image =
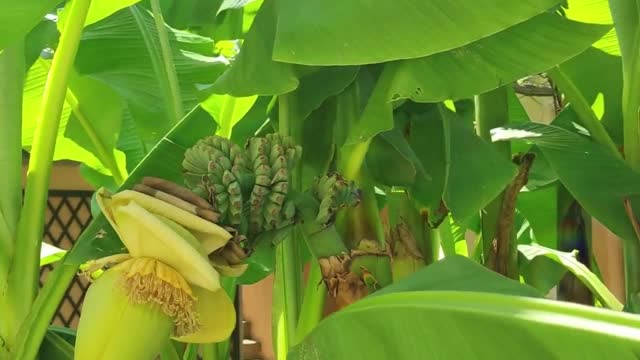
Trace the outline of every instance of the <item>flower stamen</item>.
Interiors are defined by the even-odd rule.
[[[174,336],[180,336],[187,335],[197,331],[200,327],[194,305],[196,298],[187,282],[177,271],[165,264],[154,259],[144,257],[131,259],[119,265],[123,271],[122,286],[132,302],[139,304],[156,304],[167,315],[171,317],[175,325]]]

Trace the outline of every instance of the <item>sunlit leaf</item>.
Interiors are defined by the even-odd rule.
[[[120,130],[120,121],[122,109],[122,98],[109,87],[93,79],[81,76],[73,72],[70,78],[62,112],[54,156],[54,160],[67,159],[79,161],[103,173],[111,175],[113,171],[119,172],[121,178],[126,177],[126,170],[124,166],[124,154],[115,149],[116,136]],[[24,85],[22,140],[23,147],[30,149],[43,95],[45,83],[50,66],[50,61],[39,58],[29,71]]]
[[[66,251],[47,243],[43,242],[41,246],[40,257],[40,266],[42,266],[56,262],[62,259],[66,253]]]
[[[279,14],[273,58],[278,61],[311,65],[346,65],[375,63],[393,60],[414,58],[426,56],[461,46],[501,31],[541,13],[558,4],[559,0],[511,1],[500,0],[450,1],[421,1],[417,3],[411,0],[384,1],[373,4],[361,2],[334,0],[282,0],[279,4]]]
[[[536,360],[541,358],[554,359],[606,358],[625,359],[635,359],[640,349],[640,320],[634,315],[555,301],[486,293],[439,291],[420,291],[416,292],[402,292],[366,298],[330,316],[321,322],[305,340],[290,351],[288,359],[330,359],[347,358],[386,359],[391,358],[406,359],[415,358],[416,354],[428,358],[451,359],[513,359]]]
[[[34,27],[39,23],[48,12],[53,12],[56,5],[61,2],[58,0],[28,0],[12,1],[3,1],[0,7],[0,44],[0,51],[18,41],[23,37]]]
[[[233,127],[244,117],[254,104],[258,96],[242,97],[238,98],[228,95],[222,95],[214,94],[201,103],[202,108],[209,112],[214,119],[218,124],[217,134],[224,137],[229,138],[232,132]]]
[[[605,307],[615,310],[621,311],[624,307],[595,274],[590,271],[586,266],[576,259],[575,254],[563,252],[537,245],[536,246],[528,245],[519,245],[517,250],[521,253],[529,260],[542,256],[552,260],[573,274],[585,285],[586,285]]]
[[[460,47],[426,57],[398,62],[395,76],[390,91],[393,99],[407,98],[420,102],[431,102],[464,98],[493,89],[530,74],[542,72],[577,55],[608,31],[611,26],[587,24],[570,21],[556,15],[545,13],[501,32]]]
[[[613,21],[608,0],[568,0],[567,5],[564,12],[567,18],[578,21],[590,23],[607,24],[613,24]],[[616,33],[615,28],[612,28],[609,32],[594,44],[593,47],[602,51],[608,54],[620,56],[620,50]]]
[[[76,67],[81,74],[97,79],[111,86],[126,100],[141,137],[145,143],[153,145],[174,125],[173,114],[169,117],[167,107],[172,102],[156,28],[151,15],[138,4],[121,10],[102,20],[85,28],[81,40],[76,59]],[[213,83],[222,71],[226,68],[227,60],[221,57],[213,57],[213,40],[167,27],[176,72],[179,80],[180,92],[184,109],[191,109],[200,101],[198,87]],[[200,53],[207,42],[209,46],[208,53]]]
[[[371,296],[378,296],[393,293],[415,291],[459,291],[482,292],[533,297],[542,297],[541,293],[530,287],[513,280],[508,279],[486,268],[474,261],[459,255],[451,255],[435,263],[425,267],[405,278],[376,292]]]
[[[91,3],[85,22],[85,27],[103,19],[124,8],[135,4],[141,0],[110,0],[106,1],[102,0],[93,0]],[[58,28],[63,29],[68,17],[68,14],[73,3],[73,0],[68,2],[62,10],[58,14]]]

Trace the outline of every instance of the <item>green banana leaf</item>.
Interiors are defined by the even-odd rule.
[[[558,191],[557,184],[551,184],[533,191],[521,191],[518,196],[516,207],[519,212],[528,220],[533,232],[536,242],[541,245],[551,248],[556,248],[558,243],[558,210],[557,201]],[[536,156],[534,163],[539,160]]]
[[[620,56],[611,55],[592,46],[586,51],[558,67],[559,75],[553,77],[561,91],[566,87],[574,87],[579,90],[581,99],[572,94],[566,93],[567,101],[575,106],[584,101],[586,106],[590,106],[593,112],[600,121],[615,143],[622,144],[623,140],[622,99],[622,62]],[[596,73],[607,74],[607,81],[600,81],[592,75]]]
[[[568,0],[564,6],[564,13],[567,18],[577,21],[583,22],[605,24],[613,24],[609,1],[607,0]],[[620,49],[615,28],[612,28],[609,32],[594,44],[593,47],[611,55],[620,56]]]
[[[362,116],[362,120],[350,136],[350,142],[359,142],[367,139],[380,132],[393,128],[392,101],[402,99],[410,99],[417,102],[435,102],[450,99],[463,99],[507,84],[529,74],[544,71],[571,58],[584,50],[608,30],[609,26],[577,23],[564,19],[558,15],[542,14],[530,20],[493,35],[467,45],[427,57],[387,63]],[[521,47],[523,39],[533,47]],[[546,49],[544,51],[532,50],[542,48]]]
[[[366,156],[367,168],[374,180],[382,184],[388,186],[409,186],[419,181],[428,181],[432,180],[426,174],[424,169],[417,156],[399,130],[393,129],[379,134],[373,138]]]
[[[213,92],[228,94],[239,97],[254,95],[277,95],[290,92],[297,88],[299,84],[298,75],[293,65],[272,61],[272,50],[276,27],[276,9],[275,0],[265,0],[257,14],[251,28],[247,34],[243,43],[242,49],[231,68],[222,75],[213,86]]]
[[[418,291],[414,292],[399,292],[366,298],[324,319],[305,340],[290,351],[288,360],[345,359],[412,359],[417,357],[440,359],[519,359],[523,360],[554,359],[636,359],[640,353],[640,319],[634,315],[555,301],[486,293],[443,291]]]
[[[608,149],[584,136],[558,126],[527,123],[494,129],[492,136],[493,141],[508,140],[524,140],[538,145],[563,184],[588,212],[625,241],[637,241],[636,235],[626,214],[624,206],[625,199],[629,199],[634,204],[638,204],[638,196],[640,192],[640,175],[627,166],[625,162],[611,153]],[[576,121],[575,114],[567,108],[560,114],[555,122]]]
[[[258,97],[257,96],[241,97],[234,97],[230,95],[223,95],[213,94],[200,103],[203,109],[210,113],[218,125],[217,135],[230,138],[234,126],[250,111]]]
[[[563,92],[565,87],[574,87],[579,90],[579,94],[565,93],[568,101],[576,106],[580,103],[584,103],[583,106],[590,106],[616,144],[622,144],[623,140],[622,107],[622,63],[616,29],[612,29],[586,51],[558,67],[560,74],[552,78]],[[568,0],[565,12],[567,17],[574,20],[592,23],[613,24],[609,2],[605,0]],[[607,81],[599,81],[592,75],[596,73],[607,74]]]
[[[167,105],[174,103],[165,69],[165,62],[158,38],[158,33],[151,14],[138,4],[119,11],[104,19],[85,28],[79,46],[75,66],[79,73],[101,81],[110,86],[126,100],[128,109],[135,123],[139,133],[147,147],[155,145],[165,133],[171,129],[178,121]],[[166,26],[173,62],[179,82],[179,94],[184,109],[191,109],[207,96],[199,88],[207,88],[206,84],[212,84],[228,65],[228,60],[214,55],[213,40]]]
[[[273,58],[277,61],[310,65],[349,65],[375,63],[426,56],[461,46],[499,32],[541,13],[558,4],[560,0],[511,1],[482,0],[448,1],[427,0],[423,1],[402,0],[377,2],[374,6],[360,2],[333,0],[310,0],[306,1],[280,0]]]
[[[61,360],[74,360],[74,349],[72,344],[71,344],[55,331],[49,330],[46,334],[40,347],[39,353],[40,359]]]
[[[515,166],[500,156],[494,148],[477,136],[469,123],[441,105],[411,104],[400,109],[401,113],[397,115],[397,128],[407,129],[402,137],[398,129],[384,132],[375,137],[371,143],[367,157],[367,165],[375,179],[386,186],[407,186],[418,205],[435,212],[439,209],[442,199],[453,215],[457,223],[464,223],[498,195],[515,175]],[[477,191],[479,185],[484,191]],[[436,222],[435,218],[429,221]]]
[[[26,0],[22,1],[3,1],[0,7],[0,35],[0,51],[16,42],[21,40],[29,31],[37,25],[48,12],[54,12],[56,5],[61,1],[57,0]]]
[[[374,293],[370,296],[379,296],[392,293],[419,291],[460,291],[493,293],[542,298],[542,294],[533,288],[502,276],[492,271],[470,259],[459,255],[452,255],[419,270],[407,277]]]

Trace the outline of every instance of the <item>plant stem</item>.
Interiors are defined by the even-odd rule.
[[[21,190],[22,156],[21,135],[22,113],[22,96],[25,70],[24,47],[24,41],[20,41],[12,47],[5,49],[0,56],[0,116],[2,120],[0,124],[2,143],[0,150],[0,167],[4,172],[2,185],[0,189],[0,246],[3,250],[0,254],[0,281],[5,277],[9,259],[13,248],[13,236],[16,230],[22,201]]]
[[[218,357],[218,351],[217,344],[213,343],[215,344],[204,344],[201,346],[202,356],[202,360],[216,360]]]
[[[230,337],[224,341],[210,344],[203,344],[202,348],[203,356],[203,360],[230,359],[231,344]],[[221,280],[221,285],[223,289],[228,295],[230,299],[232,299],[237,310],[236,323],[236,331],[234,332],[241,334],[241,342],[243,336],[240,327],[241,326],[242,314],[239,299],[238,286],[235,278],[223,277]],[[234,346],[241,346],[241,343],[239,344],[234,344]]]
[[[80,109],[79,103],[76,97],[70,92],[67,93],[67,101],[74,112],[75,117],[78,121],[92,143],[96,150],[96,156],[112,174],[114,180],[118,186],[124,182],[125,176],[121,168],[119,167],[113,151],[109,151],[104,143],[97,134],[96,129],[92,126],[90,122],[79,109]]]
[[[322,281],[322,275],[319,266],[316,261],[312,260],[306,284],[300,317],[297,328],[295,342],[293,345],[300,343],[317,325],[322,319],[327,291],[326,286]]]
[[[39,260],[42,232],[54,150],[56,143],[60,117],[66,93],[68,79],[77,50],[86,16],[92,0],[74,0],[70,10],[69,18],[62,32],[59,45],[54,56],[45,87],[42,104],[37,121],[27,176],[24,205],[21,212],[17,230],[17,241],[9,277],[9,293],[12,297],[15,318],[20,322],[26,316],[35,297],[39,275]]]
[[[106,145],[100,138],[96,130],[89,120],[85,115],[82,110],[79,102],[73,91],[68,90],[65,97],[65,101],[70,107],[79,123],[96,150],[96,156],[105,166],[111,173],[116,183],[120,186],[124,181],[126,176],[123,174],[123,170],[118,165],[115,157],[113,151],[109,151]],[[42,67],[47,73],[50,71],[51,67],[50,63],[42,59],[38,59],[36,63]]]
[[[637,53],[640,49],[640,17],[639,12],[640,5],[637,0],[610,0],[609,2],[621,50],[623,70],[623,93],[622,106],[624,137],[624,157],[629,166],[636,171],[640,171],[640,58]],[[626,308],[636,313],[640,313],[640,238],[634,239],[624,239],[625,279]]]
[[[18,333],[14,356],[15,359],[28,360],[36,359],[41,343],[54,316],[70,282],[76,274],[77,267],[72,265],[66,265],[62,260],[49,276],[32,307],[28,316],[21,325]]]
[[[501,87],[475,97],[477,134],[484,140],[491,143],[491,139],[490,130],[505,125],[509,120],[507,91],[505,87]],[[504,196],[504,192],[483,209],[481,216],[481,227],[483,242],[483,257],[485,265],[493,264],[501,262],[494,258],[495,254],[494,249],[498,247],[497,240],[499,220]],[[492,143],[492,146],[505,158],[511,160],[511,149],[509,143]],[[501,254],[504,256],[509,256],[509,254]]]
[[[160,45],[162,52],[162,58],[165,71],[165,75],[169,84],[170,100],[171,111],[174,113],[176,121],[182,118],[184,114],[179,82],[175,68],[172,51],[164,21],[159,0],[150,0],[154,21],[158,35]]]
[[[169,340],[163,349],[160,354],[160,359],[163,360],[181,360],[179,355],[176,349],[171,340]]]
[[[589,103],[584,97],[582,93],[560,67],[556,66],[547,72],[552,78],[571,103],[582,124],[589,132],[595,141],[607,147],[616,157],[622,157],[616,145],[592,109]]]
[[[517,257],[517,243],[513,229],[515,221],[515,214],[517,197],[521,189],[525,186],[528,181],[528,174],[533,162],[534,156],[531,154],[526,154],[519,158],[519,170],[517,176],[504,192],[503,200],[498,221],[498,226],[496,232],[496,248],[491,250],[495,251],[495,257],[489,256],[490,266],[498,272],[510,278],[517,279],[519,275]]]
[[[337,139],[336,143],[339,144],[348,139],[351,130],[358,121],[360,117],[360,92],[357,80],[336,97],[336,127],[335,131]],[[338,169],[345,178],[353,180],[357,177],[364,162],[371,140],[372,139],[368,139],[363,142],[349,145],[343,145],[338,152]]]
[[[12,311],[6,291],[8,272],[14,248],[14,236],[18,222],[22,198],[21,180],[22,168],[21,126],[22,120],[22,95],[25,70],[24,41],[18,41],[14,46],[5,49],[0,55],[0,135],[2,146],[0,146],[0,167],[4,172],[2,185],[0,189],[0,250],[0,302],[0,318],[10,319]],[[14,326],[10,321],[0,321],[0,353],[3,352],[2,339],[8,338]]]
[[[297,231],[293,230],[290,235],[276,246],[276,276],[280,278],[281,287],[277,289],[279,298],[281,302],[284,319],[284,328],[278,341],[285,349],[278,349],[279,354],[286,354],[288,348],[292,345],[295,338],[296,328],[300,306],[301,292],[301,265],[299,262],[297,236]],[[296,142],[302,137],[298,134],[299,120],[295,116],[294,101],[293,95],[286,94],[279,97],[279,130],[282,135],[292,136]],[[297,175],[297,171],[294,171],[291,180],[293,189],[298,191],[300,179]]]

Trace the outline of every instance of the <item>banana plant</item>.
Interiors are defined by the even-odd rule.
[[[638,23],[635,0],[537,0],[524,3],[498,0],[421,1],[402,0],[372,4],[326,0],[185,1],[75,0],[2,5],[0,28],[0,111],[4,127],[0,161],[10,170],[0,200],[0,359],[71,358],[195,358],[200,351],[205,360],[228,358],[228,338],[236,322],[232,299],[235,285],[253,283],[275,272],[273,333],[277,359],[441,356],[449,358],[546,357],[604,354],[633,359],[640,346],[636,316],[618,311],[638,312],[638,242],[640,231],[634,208],[637,192],[637,115],[634,47]],[[37,285],[45,201],[53,159],[70,159],[83,162],[83,174],[95,188],[95,219],[63,257],[41,290]],[[572,202],[624,239],[626,298],[616,299],[597,276],[597,268],[582,243],[566,246],[565,190]],[[531,122],[512,88],[521,78],[545,72],[559,90],[558,115],[550,126]],[[48,326],[65,291],[78,270],[91,281],[77,335]],[[586,306],[542,299],[568,271],[591,292]],[[31,152],[23,201],[20,187],[21,149]],[[610,82],[594,81],[593,73],[615,73]],[[334,313],[323,320],[328,298]],[[458,338],[475,339],[460,347]],[[455,332],[442,325],[455,324]]]

